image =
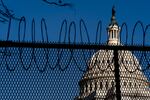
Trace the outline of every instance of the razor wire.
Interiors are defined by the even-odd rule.
[[[82,50],[74,48],[66,48],[68,49],[60,48],[33,48],[35,47],[29,48],[20,47],[18,48],[2,47],[1,54],[2,59],[5,59],[6,65],[8,70],[13,71],[15,70],[15,67],[11,69],[9,66],[11,65],[7,63],[9,58],[10,57],[14,54],[17,56],[18,55],[18,60],[17,64],[20,64],[26,71],[30,68],[33,63],[35,63],[37,67],[40,72],[44,72],[47,68],[48,67],[53,70],[57,68],[58,68],[62,71],[66,70],[68,67],[72,62],[76,65],[79,70],[85,72],[87,69],[89,60],[92,56],[98,49],[93,50],[91,49],[86,49],[88,50],[82,49]],[[54,42],[57,43],[61,43],[73,45],[71,44],[77,44],[77,27],[79,27],[79,31],[81,43],[79,44],[87,44],[89,45],[94,44],[98,45],[102,44],[101,37],[102,39],[102,21],[98,21],[97,27],[96,30],[96,35],[95,42],[93,43],[91,42],[88,29],[86,24],[84,20],[82,18],[79,22],[78,26],[73,20],[70,24],[66,19],[62,21],[62,22],[59,33],[58,42]],[[127,70],[131,73],[135,72],[137,70],[145,71],[149,69],[150,65],[149,61],[149,57],[147,55],[148,52],[145,51],[140,53],[141,55],[139,59],[139,65],[133,65],[137,66],[137,69],[133,71],[128,70],[125,65],[126,70]],[[135,25],[134,26],[131,38],[132,38],[131,43],[131,45],[134,45],[135,33],[136,30],[140,28],[137,27],[140,26],[142,30],[143,38],[142,48],[143,47],[145,47],[146,37],[147,36],[149,32],[148,31],[150,25],[146,25],[146,28],[141,21],[137,21]],[[25,17],[21,17],[18,28],[18,42],[21,43],[25,42],[26,36],[26,25],[27,23]],[[46,20],[43,17],[41,20],[41,32],[42,42],[40,43],[48,43],[46,44],[53,43],[53,42],[50,42],[48,37],[49,37]],[[122,41],[122,34],[124,30],[126,34],[125,42],[124,46],[128,46],[129,37],[129,33],[128,28],[126,22],[121,25],[120,37],[120,41]],[[35,20],[33,18],[31,28],[31,32],[32,42],[29,43],[37,43],[35,38],[36,36],[35,32],[36,28]],[[86,67],[83,69],[78,63],[77,58],[77,52],[81,52],[80,53],[81,58],[82,56],[83,64],[84,62]],[[9,39],[10,37],[11,26],[12,22],[12,18],[10,18],[9,21],[8,26],[7,37],[6,41],[12,41]],[[147,67],[144,69],[139,69],[138,67],[142,62],[142,58],[146,59]],[[41,55],[44,59],[44,61],[42,61],[42,63],[44,67],[40,68],[39,64],[40,66],[39,60]],[[83,36],[87,38],[87,42],[83,42]],[[56,60],[54,62],[50,61],[50,60],[52,56],[56,56],[52,58]],[[29,57],[29,62],[25,62],[28,57]],[[16,53],[12,53],[13,49],[16,49],[15,52]],[[64,57],[68,60],[67,61],[63,61]],[[109,61],[110,64],[114,63],[114,61]],[[121,52],[124,54],[121,56],[124,56],[126,52]],[[135,52],[131,51],[134,56]],[[64,31],[64,37],[62,36],[63,34],[63,29]],[[72,40],[71,35],[73,35],[73,39]],[[25,52],[29,52],[26,54],[25,56]],[[84,32],[86,34],[83,34],[83,30]],[[23,57],[26,56],[27,58]],[[23,37],[20,36],[22,35]],[[40,53],[42,52],[43,54]],[[121,62],[124,63],[126,62]]]

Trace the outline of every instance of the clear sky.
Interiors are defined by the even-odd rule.
[[[59,33],[62,21],[65,19],[68,21],[68,25],[71,21],[75,21],[77,29],[77,39],[80,43],[79,28],[79,22],[81,18],[85,21],[89,34],[91,42],[95,42],[95,35],[98,21],[101,20],[102,22],[102,39],[105,43],[107,34],[106,29],[110,21],[112,6],[115,5],[116,11],[116,17],[120,26],[123,22],[127,22],[129,33],[131,35],[133,28],[135,24],[138,20],[142,21],[145,26],[150,23],[150,16],[149,12],[150,6],[150,0],[62,0],[62,3],[68,3],[72,5],[71,7],[62,7],[55,5],[46,3],[42,0],[3,0],[4,4],[8,9],[12,10],[15,17],[19,18],[23,16],[26,18],[27,26],[26,35],[25,40],[31,41],[31,24],[33,19],[35,19],[36,26],[35,30],[36,32],[35,37],[36,35],[36,41],[42,40],[40,27],[41,19],[44,18],[47,24],[49,41],[53,41],[57,42],[59,38]],[[33,100],[45,100],[49,99],[53,100],[58,99],[67,100],[72,99],[79,94],[78,86],[78,82],[81,77],[83,73],[78,70],[75,66],[69,65],[69,69],[63,72],[59,71],[58,69],[54,71],[48,70],[44,73],[41,73],[36,69],[34,63],[28,71],[23,70],[19,65],[15,72],[11,72],[7,71],[5,67],[1,67],[0,74],[0,80],[1,78],[0,85],[1,85],[0,90],[1,91],[0,96],[3,100],[18,100],[22,99]],[[9,40],[18,40],[18,21],[13,19],[11,25],[10,35]],[[6,40],[7,34],[8,22],[4,23],[0,22],[0,40]],[[136,33],[135,32],[136,38],[135,42],[142,43],[142,38],[141,40],[142,33],[141,28],[137,28]],[[57,62],[50,60],[50,65],[55,65]],[[85,35],[85,31],[83,28],[84,32],[84,42],[87,42],[87,38]],[[49,2],[58,2],[58,0],[46,0]],[[5,11],[5,9],[0,5],[0,10]],[[83,60],[84,59],[78,56],[79,60]],[[149,35],[147,35],[147,41],[149,41]],[[75,34],[71,34],[72,38]],[[86,66],[81,64],[78,66]],[[55,56],[54,59],[58,59]],[[6,17],[1,15],[1,17]],[[63,62],[68,63],[63,60]],[[125,34],[125,31],[122,32]],[[17,62],[14,63],[17,65]],[[27,55],[31,56],[30,54]],[[66,53],[68,52],[63,52]]]
[[[68,25],[71,21],[75,21],[77,26],[77,34],[79,34],[79,20],[82,18],[85,22],[89,32],[91,41],[95,41],[95,36],[96,28],[98,21],[101,20],[102,22],[102,33],[104,41],[106,41],[106,34],[107,36],[106,28],[110,22],[111,12],[112,6],[115,5],[116,9],[116,17],[118,21],[118,22],[121,26],[123,22],[126,22],[128,26],[130,36],[132,34],[133,28],[135,24],[138,20],[142,21],[145,26],[150,23],[150,19],[149,21],[150,16],[149,11],[150,7],[149,5],[150,1],[148,0],[96,0],[62,0],[62,3],[68,3],[72,5],[72,7],[60,7],[55,5],[51,5],[46,3],[42,0],[3,0],[4,4],[9,8],[7,9],[13,10],[13,14],[15,14],[15,16],[19,18],[19,17],[23,16],[26,18],[27,24],[26,40],[31,40],[31,23],[33,18],[35,19],[36,27],[36,40],[41,40],[41,37],[38,37],[41,35],[40,24],[41,19],[44,18],[46,19],[48,29],[49,41],[58,41],[58,36],[60,29],[61,24],[64,19],[68,20]],[[15,20],[15,22],[12,22],[12,26],[11,30],[12,30],[11,34],[10,39],[14,39],[17,40],[17,37],[18,25]],[[5,39],[6,34],[5,36],[6,31],[2,28],[0,33],[5,35],[2,36],[4,37],[0,37],[1,39]],[[50,2],[56,2],[56,3],[60,0],[46,0]],[[0,26],[5,27],[3,26],[8,26],[7,24],[1,25],[0,23]],[[138,36],[142,35],[140,31]],[[87,42],[87,39],[85,39],[84,42]],[[138,34],[137,30],[135,34]]]

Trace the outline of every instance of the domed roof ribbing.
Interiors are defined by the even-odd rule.
[[[114,78],[114,67],[115,69],[114,63],[114,59],[113,61],[114,57],[113,52],[112,50],[98,50],[100,51],[96,52],[90,60],[90,62],[88,68],[89,66],[88,70],[89,69],[86,74],[85,74],[83,78],[95,78],[93,77],[98,75],[102,76],[113,76]],[[138,59],[129,51],[121,51],[117,52],[119,53],[119,62],[118,60],[120,67],[120,75],[124,77],[131,77],[132,74],[132,78],[140,79],[142,80],[146,80],[146,79],[143,74],[139,69],[142,69],[140,65],[139,64]],[[90,76],[91,75],[93,76]]]
[[[95,92],[95,94],[93,98],[96,98],[96,100],[106,100],[101,98],[106,98],[107,95],[114,95],[115,93],[115,75],[114,67],[115,69],[113,58],[113,51],[111,50],[99,50],[94,54],[90,60],[89,67],[88,65],[88,69],[86,72],[83,76],[79,83],[81,91],[80,96],[80,98],[90,97],[88,96]],[[121,50],[123,51],[119,51],[119,61],[120,73],[121,89],[122,95],[126,95],[131,96],[137,95],[141,97],[147,97],[143,99],[145,100],[149,100],[150,98],[150,91],[147,84],[148,84],[147,78],[144,75],[139,69],[141,69],[141,66],[140,66],[137,58],[129,51],[125,51]],[[127,96],[121,98],[125,98],[122,100],[126,100],[127,98],[125,97]],[[109,93],[110,89],[113,92]],[[113,99],[105,99],[108,100],[115,100]]]

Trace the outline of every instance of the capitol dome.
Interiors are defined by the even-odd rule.
[[[116,89],[115,88],[115,75],[114,68],[115,70],[114,61],[114,57],[113,50],[99,50],[93,55],[89,61],[88,69],[84,74],[80,81],[79,82],[80,89],[80,93],[78,97],[75,99],[80,100],[116,100],[115,93]],[[118,52],[118,60],[120,72],[120,80],[121,90],[122,100],[150,100],[150,90],[148,85],[148,81],[144,74],[138,69],[142,69],[137,58],[133,55],[131,51],[123,50],[119,51]],[[112,11],[112,15],[111,22],[108,28],[107,29],[109,38],[107,42],[108,45],[121,45],[119,37],[120,29],[117,22],[115,18],[115,11],[113,7]]]

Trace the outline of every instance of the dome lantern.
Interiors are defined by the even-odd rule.
[[[115,12],[115,8],[113,5],[112,12],[111,23],[109,25],[107,29],[108,35],[108,40],[107,44],[110,45],[120,45],[120,37],[119,39],[120,33],[119,35],[120,31],[120,27],[119,27],[115,17],[116,10]]]

